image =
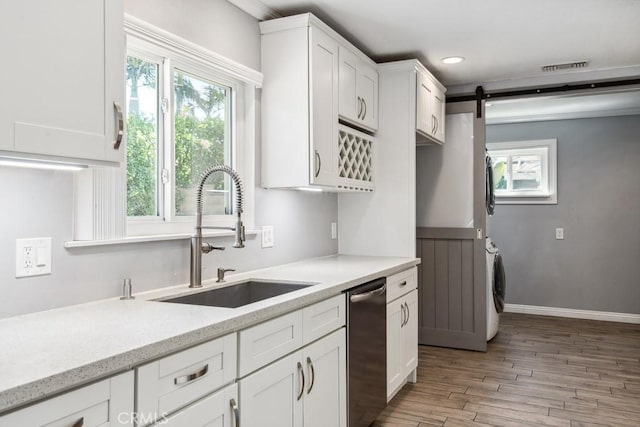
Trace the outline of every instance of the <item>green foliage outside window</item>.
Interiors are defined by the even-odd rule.
[[[176,215],[192,214],[194,186],[202,173],[207,167],[225,163],[225,113],[227,92],[224,88],[195,79],[180,72],[176,72],[174,80],[175,113],[174,118],[175,185]],[[127,216],[158,216],[157,196],[158,160],[157,122],[153,114],[145,114],[141,109],[139,96],[145,96],[143,88],[147,88],[147,95],[155,98],[157,103],[157,65],[129,56],[127,63],[127,80],[129,95],[127,126]],[[225,190],[225,180],[223,174],[214,174],[207,182],[207,189]],[[223,214],[228,197],[218,197],[220,207],[214,207],[215,213]]]

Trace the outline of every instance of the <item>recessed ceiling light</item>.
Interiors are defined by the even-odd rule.
[[[454,64],[459,63],[465,60],[465,58],[464,57],[456,56],[450,56],[452,57],[448,57],[441,59],[442,62],[446,64]]]

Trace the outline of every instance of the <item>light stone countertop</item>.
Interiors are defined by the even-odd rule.
[[[224,286],[249,279],[313,282],[318,284],[237,308],[223,308],[158,302],[152,300],[195,292],[183,285],[137,294],[134,300],[122,301],[116,298],[8,318],[0,320],[0,413],[34,402],[48,396],[118,373],[160,357],[244,328],[336,295],[344,290],[376,278],[393,274],[418,264],[420,259],[404,258],[334,255],[228,276]],[[211,279],[198,292],[220,286]]]

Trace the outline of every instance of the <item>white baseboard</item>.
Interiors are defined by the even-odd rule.
[[[505,304],[504,310],[505,312],[562,317],[583,319],[640,324],[640,314],[622,313],[585,310],[537,306],[513,304]]]

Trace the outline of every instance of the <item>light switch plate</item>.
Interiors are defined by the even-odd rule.
[[[331,225],[331,239],[335,240],[336,238],[337,240],[337,224],[336,222],[332,222]]]
[[[16,278],[51,274],[51,238],[31,238],[27,239],[16,239]]]
[[[273,226],[269,225],[265,226],[262,226],[262,248],[266,248],[273,247],[274,245],[274,230]]]

